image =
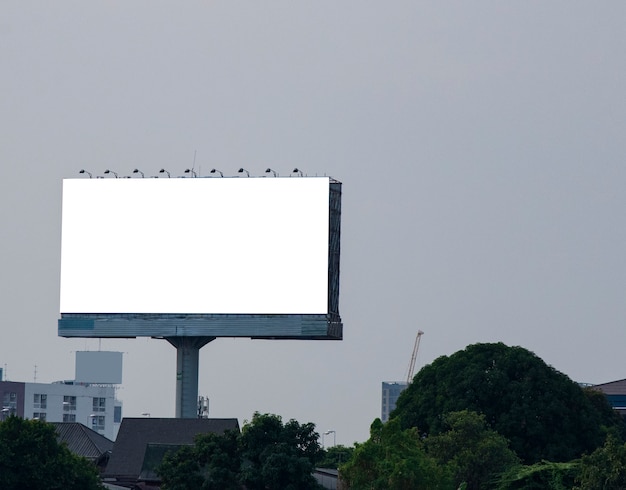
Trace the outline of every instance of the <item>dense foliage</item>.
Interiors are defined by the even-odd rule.
[[[354,447],[347,447],[343,445],[336,445],[327,449],[323,452],[323,456],[321,460],[316,466],[320,468],[337,469],[341,465],[351,459],[352,455],[354,451]]]
[[[402,430],[398,421],[394,419],[384,424],[377,418],[372,424],[370,430],[370,439],[362,444],[357,444],[352,457],[346,464],[340,467],[341,478],[350,490],[407,490],[412,489],[435,490],[455,490],[451,473],[446,467],[439,465],[435,459],[427,454],[422,439],[416,429]]]
[[[623,421],[612,416],[607,401],[599,398],[591,400],[578,385],[526,349],[498,344],[474,344],[450,356],[441,357],[419,371],[412,383],[401,395],[392,416],[399,418],[403,428],[417,427],[422,434],[437,435],[445,430],[445,413],[468,410],[483,414],[488,425],[509,440],[511,447],[525,463],[530,464],[544,460],[559,462],[568,461],[593,451],[603,443],[607,430],[611,427],[623,431]]]
[[[38,420],[26,420],[13,416],[0,423],[0,489],[7,490],[39,489],[60,490],[94,490],[102,488],[97,470],[89,461],[70,452],[65,445],[59,443],[54,426]]]
[[[528,466],[518,465],[510,467],[507,471],[502,474],[497,485],[497,490],[569,490],[573,488],[574,481],[579,471],[579,464],[577,461],[562,463],[555,463],[545,461]],[[583,487],[587,489],[603,488],[602,486]]]
[[[574,490],[598,489],[609,490],[621,490],[626,488],[626,445],[621,442],[611,433],[603,447],[599,448],[591,454],[583,456],[580,465],[580,470],[576,481],[577,485]]]
[[[162,479],[164,490],[182,490],[192,488],[208,490],[226,490],[246,488],[248,490],[303,490],[319,488],[312,475],[316,463],[320,458],[322,453],[318,441],[319,437],[312,423],[300,424],[293,419],[284,424],[278,415],[255,413],[251,421],[243,426],[241,434],[237,432],[229,432],[223,435],[207,434],[198,436],[193,446],[184,447],[180,451],[168,454],[157,471]]]
[[[454,477],[455,485],[459,486],[465,482],[467,490],[476,490],[493,488],[499,474],[514,465],[519,464],[519,458],[508,446],[508,441],[501,435],[487,427],[484,416],[474,412],[463,411],[449,413],[444,416],[445,429],[442,433],[428,437],[425,442],[429,454],[441,464],[448,465]]]

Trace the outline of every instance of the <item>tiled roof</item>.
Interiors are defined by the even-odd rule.
[[[112,450],[114,442],[80,423],[72,422],[52,422],[57,432],[59,441],[65,443],[70,451],[91,460],[95,460],[108,451]]]
[[[167,444],[178,445],[193,444],[195,435],[205,433],[214,433],[221,434],[228,430],[239,430],[239,425],[237,419],[183,419],[161,418],[123,418],[104,477],[122,480],[136,480],[140,475],[148,444]]]

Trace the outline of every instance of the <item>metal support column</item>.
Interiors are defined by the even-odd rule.
[[[177,349],[176,393],[176,418],[198,418],[198,413],[197,408],[198,396],[199,351],[205,345],[215,339],[215,337],[195,337],[179,336],[177,337],[166,337],[166,340]]]

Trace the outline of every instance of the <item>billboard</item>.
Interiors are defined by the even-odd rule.
[[[341,327],[338,311],[340,206],[341,184],[327,177],[290,178],[205,178],[67,179],[63,181],[62,236],[59,334],[65,336],[151,336],[188,335],[274,337],[297,338],[302,337],[322,338],[329,336],[320,330],[322,320],[333,332],[333,339]]]

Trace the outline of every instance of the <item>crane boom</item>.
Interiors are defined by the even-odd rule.
[[[416,358],[419,348],[421,337],[425,332],[418,330],[413,350],[408,370],[407,380],[407,384],[410,384],[412,380],[414,371]]]

